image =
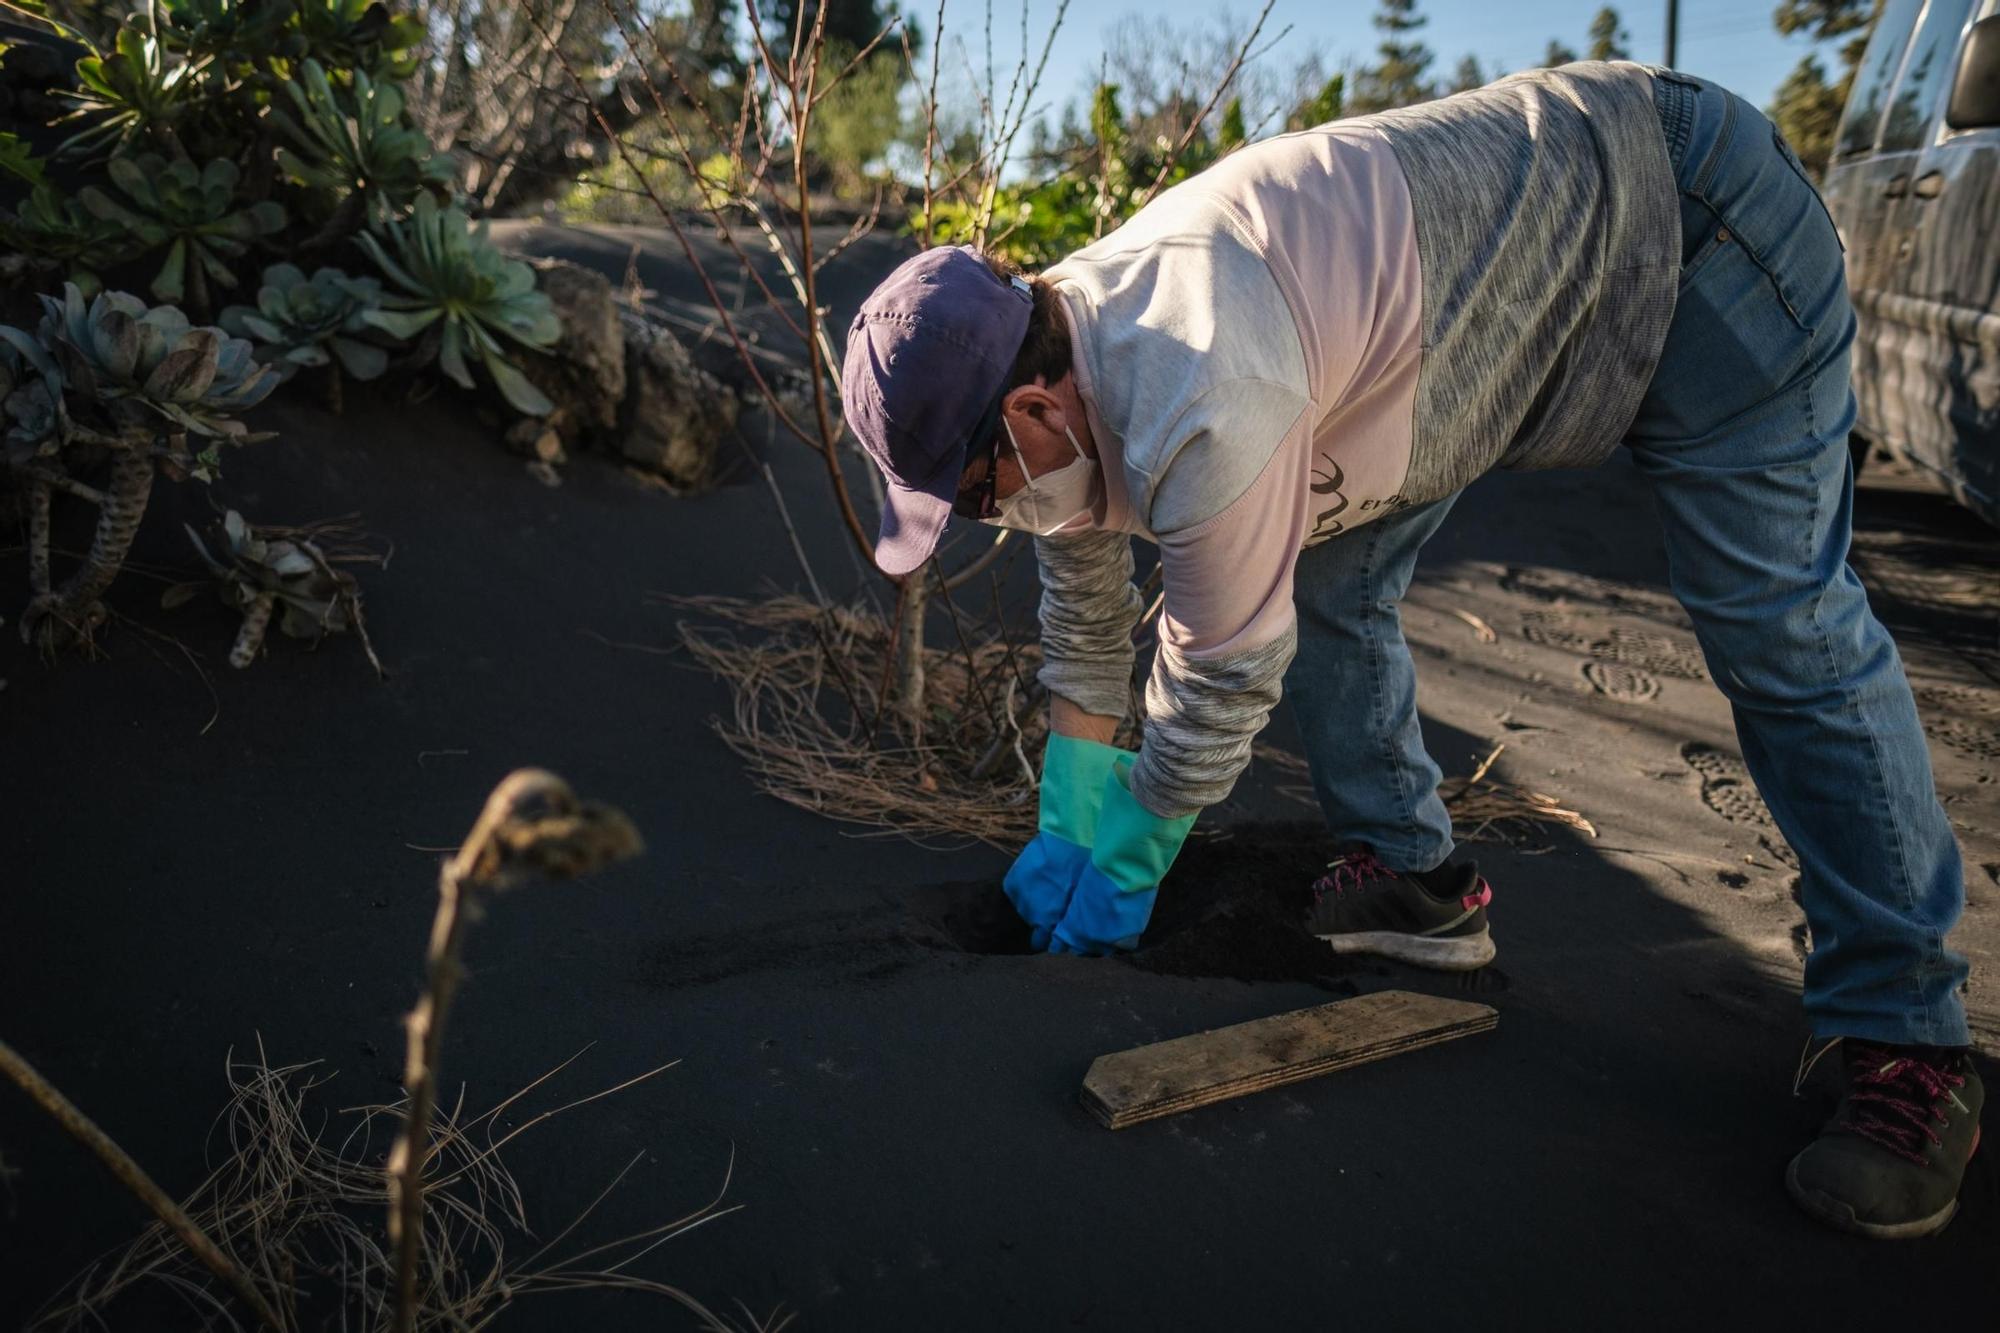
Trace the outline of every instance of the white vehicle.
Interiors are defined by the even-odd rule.
[[[1846,247],[1849,282],[1858,318],[1854,368],[1861,435],[1935,474],[1965,506],[2000,526],[2000,0],[1886,0],[1859,68],[1838,132],[1823,192]]]

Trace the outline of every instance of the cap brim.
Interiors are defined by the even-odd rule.
[[[887,490],[874,561],[884,573],[900,578],[919,568],[934,554],[951,515],[958,473],[955,469],[944,469],[941,479],[945,489],[941,495],[936,489],[910,489],[891,485]]]

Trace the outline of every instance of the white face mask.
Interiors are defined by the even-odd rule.
[[[1085,455],[1073,433],[1066,424],[1065,433],[1077,458],[1063,467],[1039,477],[1032,476],[1003,415],[1002,424],[1026,482],[1016,493],[996,501],[997,515],[983,521],[992,525],[1044,536],[1052,534],[1084,515],[1092,506],[1097,480],[1097,461]]]

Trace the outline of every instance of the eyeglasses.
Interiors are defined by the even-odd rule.
[[[969,436],[971,453],[961,475],[961,485],[952,503],[952,513],[979,522],[997,515],[997,467],[1002,433],[999,422],[1004,393],[995,398]],[[985,463],[983,476],[969,489],[963,485],[964,476],[972,472],[975,463],[983,458]],[[983,446],[976,442],[985,441]]]

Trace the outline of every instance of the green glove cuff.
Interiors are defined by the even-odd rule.
[[[1106,789],[1105,784],[1120,756],[1130,760],[1130,753],[1102,743],[1052,732],[1047,739],[1041,778],[1038,828],[1085,849],[1093,844]]]
[[[1129,788],[1129,776],[1135,756],[1120,751],[1105,781],[1091,859],[1096,868],[1124,893],[1154,890],[1169,870],[1197,817],[1193,814],[1169,820],[1154,814],[1139,803]]]

